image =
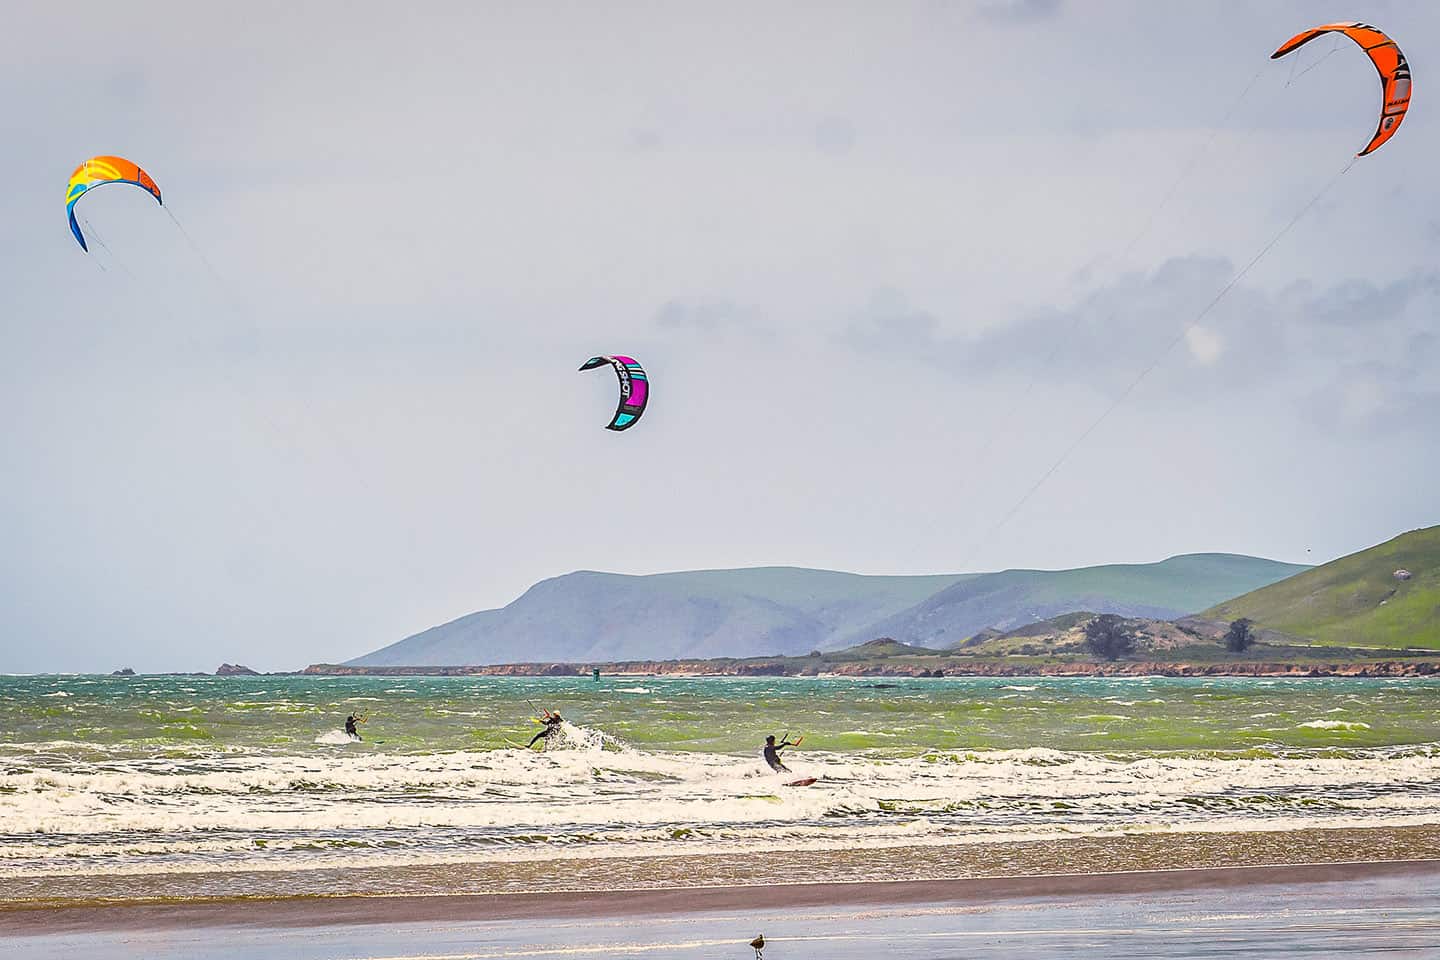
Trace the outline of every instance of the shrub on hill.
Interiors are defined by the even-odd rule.
[[[1133,651],[1137,640],[1136,632],[1124,618],[1113,614],[1102,614],[1089,621],[1084,628],[1086,649],[1094,655],[1106,660],[1114,660]]]
[[[1227,650],[1233,653],[1243,653],[1257,641],[1252,628],[1254,623],[1250,619],[1242,617],[1231,622],[1224,641]]]

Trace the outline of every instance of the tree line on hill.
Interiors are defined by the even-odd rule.
[[[1143,634],[1140,623],[1114,614],[1101,614],[1092,618],[1084,627],[1084,647],[1093,655],[1105,660],[1113,661],[1133,653]],[[1256,641],[1253,621],[1243,617],[1231,622],[1223,639],[1224,647],[1231,653],[1245,653]]]

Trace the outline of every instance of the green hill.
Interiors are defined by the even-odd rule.
[[[957,646],[987,627],[1003,631],[1078,610],[1155,619],[1172,619],[1204,608],[1228,596],[1286,579],[1308,567],[1233,554],[1191,554],[1148,564],[1115,564],[1059,571],[1009,570],[958,581],[912,608],[866,626],[865,633],[936,647]],[[848,638],[852,643],[868,637],[858,633]]]
[[[1440,525],[1407,533],[1374,547],[1331,562],[1225,602],[1204,612],[1201,617],[1222,620],[1248,617],[1262,627],[1326,645],[1440,649]],[[1404,569],[1412,575],[1409,580],[1397,579],[1395,571]]]

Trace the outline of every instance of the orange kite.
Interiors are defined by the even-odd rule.
[[[1351,39],[1365,51],[1378,71],[1382,82],[1383,102],[1379,124],[1374,136],[1358,156],[1364,156],[1376,150],[1390,138],[1398,129],[1408,108],[1411,96],[1411,75],[1407,60],[1394,41],[1374,26],[1358,22],[1338,22],[1319,26],[1296,35],[1284,44],[1273,54],[1271,59],[1281,58],[1325,33],[1340,33]]]

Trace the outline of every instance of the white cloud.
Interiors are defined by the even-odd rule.
[[[1221,334],[1215,330],[1200,324],[1188,328],[1185,332],[1185,343],[1192,357],[1203,366],[1210,366],[1216,363],[1224,351],[1225,343]]]

